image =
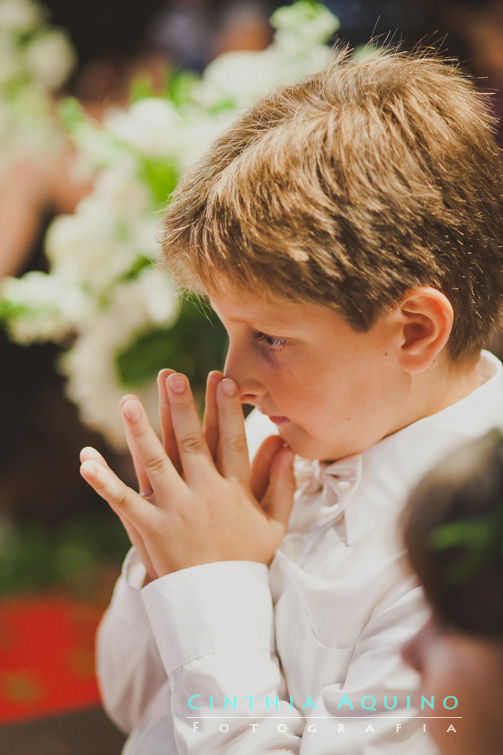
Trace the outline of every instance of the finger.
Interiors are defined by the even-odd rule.
[[[162,443],[165,450],[179,474],[182,472],[182,468],[178,452],[176,440],[172,423],[169,400],[166,383],[167,377],[175,372],[173,369],[164,368],[158,373],[157,380],[159,400],[159,405],[160,421],[162,437]]]
[[[81,463],[88,460],[95,461],[108,469],[111,469],[106,460],[102,455],[102,454],[92,447],[84,447],[80,452],[80,459]],[[139,492],[142,497],[148,498],[149,495],[153,494],[148,477],[145,483],[142,487],[141,485]]]
[[[165,503],[185,489],[185,485],[167,455],[157,435],[152,428],[144,410],[139,400],[135,398],[130,398],[121,405],[122,416],[126,429],[126,439],[131,438],[135,453],[139,463],[145,471],[158,504]]]
[[[203,430],[210,453],[215,463],[217,463],[218,445],[219,434],[218,429],[218,414],[216,393],[218,384],[224,376],[222,372],[215,370],[208,373],[205,400],[205,410],[203,422]]]
[[[119,518],[126,531],[130,541],[134,548],[140,560],[145,567],[149,581],[156,578],[158,576],[152,561],[145,546],[144,540],[134,525],[124,516],[119,516]]]
[[[250,480],[250,463],[246,436],[244,426],[244,417],[238,389],[235,382],[229,378],[225,378],[218,383],[217,394],[221,472],[227,479],[236,478],[248,487]]]
[[[185,478],[189,484],[203,481],[211,471],[215,472],[215,467],[202,430],[201,424],[187,378],[178,372],[167,377],[167,385],[171,411],[171,416],[179,454]]]
[[[275,456],[285,443],[279,435],[271,435],[264,440],[257,451],[253,459],[251,467],[251,477],[250,484],[253,495],[260,502],[265,494],[269,485],[271,466]]]
[[[146,550],[143,539],[132,523],[128,521],[126,517],[122,515],[118,515],[121,522],[126,531],[131,542],[137,552],[140,559],[147,570],[150,579],[155,578],[156,573],[151,560]],[[110,470],[110,468],[103,456],[97,450],[92,447],[84,447],[80,453],[80,459],[82,463],[86,461],[93,461]]]
[[[129,426],[125,422],[125,429],[126,439],[131,456],[137,479],[139,492],[143,497],[153,493],[151,484],[147,474],[139,458],[139,453],[135,443],[134,437],[131,434]],[[128,394],[121,399],[120,404],[121,409],[130,399],[138,400],[134,394]]]
[[[286,529],[292,507],[296,485],[293,467],[294,455],[291,449],[287,447],[283,447],[275,456],[271,466],[270,483],[262,504],[263,511],[272,519],[283,524]]]
[[[88,483],[110,506],[121,519],[124,517],[140,532],[146,528],[151,529],[154,524],[154,520],[158,511],[148,503],[137,493],[123,483],[110,468],[103,466],[97,462],[88,460],[82,463],[80,470],[81,475]]]
[[[102,454],[92,447],[88,446],[82,448],[79,455],[80,461],[83,462],[87,460],[92,460],[97,462],[106,467],[108,467],[108,464]]]

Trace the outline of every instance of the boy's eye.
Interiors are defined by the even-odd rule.
[[[261,342],[265,343],[274,351],[278,351],[284,348],[287,342],[287,340],[283,338],[275,337],[259,331],[253,331],[253,337],[257,340]]]

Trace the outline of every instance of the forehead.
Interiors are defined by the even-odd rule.
[[[315,303],[291,301],[281,297],[276,297],[271,293],[264,291],[253,292],[227,284],[222,285],[208,293],[209,301],[218,315],[225,321],[247,324],[259,329],[281,328],[316,321],[322,321],[326,318],[334,316],[335,312],[327,307]]]

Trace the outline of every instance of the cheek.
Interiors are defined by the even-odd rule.
[[[332,416],[336,399],[336,393],[332,384],[326,385],[319,380],[313,379],[313,375],[304,375],[292,372],[283,376],[276,386],[276,397],[281,406],[289,409],[290,413],[284,412],[289,416],[296,417],[304,423],[312,424],[319,427],[320,423],[329,425],[333,424]]]
[[[459,686],[459,675],[456,664],[456,656],[452,654],[447,643],[433,639],[429,645],[426,644],[423,655],[423,674],[424,686],[427,692],[435,695],[440,700],[447,695],[456,694],[453,690]]]
[[[488,682],[490,678],[490,666],[482,661],[477,655],[470,652],[470,648],[460,647],[455,643],[447,642],[437,643],[432,652],[427,653],[428,660],[424,670],[424,685],[428,692],[435,695],[440,705],[446,697],[454,696],[458,699],[459,707],[459,714],[476,715],[481,706],[487,710],[487,706],[484,697],[488,690]]]

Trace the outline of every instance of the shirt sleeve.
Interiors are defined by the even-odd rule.
[[[104,708],[116,725],[125,732],[129,732],[141,723],[152,701],[167,683],[166,674],[144,606],[140,591],[145,575],[145,570],[133,547],[125,558],[121,574],[115,586],[111,602],[99,625],[96,641],[96,657],[97,675]]]
[[[417,680],[400,658],[399,647],[423,619],[416,612],[424,607],[418,594],[406,595],[371,618],[352,654],[345,684],[328,685],[314,699],[295,706],[287,691],[274,645],[274,618],[266,566],[250,562],[222,562],[192,567],[154,581],[142,589],[142,596],[171,688],[171,712],[177,751],[183,753],[225,752],[231,755],[247,755],[263,753],[297,753],[313,755],[330,752],[342,755],[430,755],[437,752],[417,720],[404,721],[415,713],[407,708],[407,695],[416,690]],[[382,707],[385,693],[391,706],[397,694],[400,700],[392,713]],[[359,703],[365,696],[369,707],[376,698],[375,710],[362,710]],[[139,755],[146,752],[139,736],[134,753]],[[298,663],[309,663],[309,659],[298,658]],[[149,755],[159,755],[150,746]],[[353,707],[340,704],[347,699]],[[414,621],[403,620],[415,614]]]
[[[157,741],[158,734],[150,725],[157,720],[163,719],[162,730],[159,740],[166,744],[167,731],[171,728],[170,691],[165,670],[140,593],[146,572],[133,547],[125,559],[121,575],[116,584],[111,602],[99,626],[96,643],[97,674],[104,708],[117,726],[127,733],[138,729],[143,737],[150,736],[153,742]],[[256,410],[252,410],[244,422],[251,460],[261,443],[267,436],[278,432],[277,426]],[[134,740],[139,734],[135,731]]]
[[[142,590],[143,600],[171,686],[171,709],[178,753],[197,753],[224,752],[229,754],[298,752],[303,723],[302,715],[286,702],[286,690],[274,644],[274,619],[267,567],[260,563],[229,561],[191,567],[153,581]],[[285,735],[273,722],[271,716],[282,716],[288,710],[291,733]],[[144,752],[140,743],[136,753]],[[263,725],[266,718],[273,726]]]

